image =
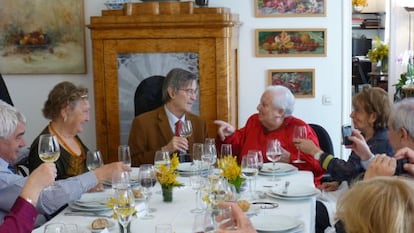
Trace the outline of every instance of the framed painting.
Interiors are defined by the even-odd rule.
[[[255,16],[258,17],[326,17],[326,0],[254,0]]]
[[[83,0],[58,1],[42,0],[0,0],[0,54],[2,58],[0,60],[0,73],[7,74],[79,74],[86,73],[85,42],[84,5]]]
[[[326,56],[326,29],[255,29],[255,52],[257,57],[321,57]]]
[[[313,98],[315,95],[315,69],[273,69],[268,71],[269,85],[282,85],[290,89],[296,98]]]

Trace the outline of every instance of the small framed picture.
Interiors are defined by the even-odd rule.
[[[315,69],[273,69],[268,71],[269,85],[282,85],[290,89],[296,98],[311,98],[315,97]]]
[[[321,57],[326,56],[326,29],[255,29],[255,52],[257,57]]]
[[[326,17],[326,0],[255,0],[254,6],[255,8],[255,16],[258,17]]]

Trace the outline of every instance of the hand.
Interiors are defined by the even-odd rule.
[[[293,138],[293,143],[294,143],[297,149],[307,154],[313,155],[322,150],[317,146],[316,146],[312,140],[308,139],[303,139],[295,138],[294,140]]]
[[[410,163],[405,164],[404,166],[404,170],[409,173],[409,174],[414,175],[414,150],[411,149],[407,147],[404,147],[396,152],[394,156],[394,158],[398,160],[400,159],[407,158],[409,162]]]
[[[384,154],[379,154],[375,156],[375,157],[368,167],[366,171],[364,176],[364,180],[379,176],[393,176],[395,172],[396,166],[396,159],[392,157],[387,156]]]
[[[219,126],[218,130],[218,134],[222,142],[223,141],[224,141],[226,137],[227,137],[233,134],[235,130],[235,128],[230,124],[226,122],[220,120],[216,120],[213,122]]]
[[[112,179],[112,173],[115,172],[127,171],[131,171],[131,168],[123,163],[124,162],[112,162],[114,163],[105,164],[105,165],[94,170],[93,171],[98,181],[98,183],[100,183],[104,181],[107,181]]]
[[[360,157],[362,161],[368,160],[370,158],[372,154],[367,143],[366,143],[365,139],[362,135],[358,130],[353,129],[352,132],[352,136],[349,136],[348,139],[353,142],[351,145],[345,147],[351,149],[356,153],[356,155]]]
[[[56,176],[57,172],[56,167],[54,163],[42,163],[39,167],[34,170],[28,177],[22,190],[20,196],[23,198],[32,200],[34,206],[36,204],[39,196],[42,190],[48,186],[52,185],[55,181]]]
[[[333,181],[329,182],[323,182],[319,187],[319,189],[327,192],[335,191],[337,190],[339,186],[339,182],[337,181]]]
[[[174,152],[178,150],[178,151],[185,152],[188,150],[188,142],[187,138],[184,137],[174,136],[168,144],[162,148],[164,150],[170,152]]]
[[[253,226],[250,220],[247,216],[241,209],[236,202],[223,202],[219,204],[219,208],[225,208],[230,206],[232,210],[232,218],[234,222],[235,226],[234,229],[229,230],[223,229],[219,229],[215,232],[220,233],[256,233],[256,231]],[[220,216],[219,215],[216,219],[220,221]]]

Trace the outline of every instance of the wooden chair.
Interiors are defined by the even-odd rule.
[[[352,85],[353,85],[355,89],[355,93],[358,93],[359,91],[359,85],[364,84],[368,84],[368,82],[364,72],[361,66],[359,58],[355,57],[353,57],[352,60]]]

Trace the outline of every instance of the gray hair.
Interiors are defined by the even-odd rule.
[[[170,71],[169,72],[164,80],[162,88],[162,97],[163,103],[167,102],[171,99],[168,93],[168,89],[169,87],[173,88],[174,92],[178,92],[180,88],[181,88],[188,84],[189,82],[198,80],[197,76],[189,71],[179,68],[175,68]]]
[[[25,124],[26,120],[23,114],[18,111],[17,109],[5,102],[1,100],[0,101],[0,138],[7,139],[13,134],[17,127],[18,122]]]
[[[294,110],[295,98],[291,91],[286,87],[281,85],[270,85],[272,86],[268,86],[265,90],[265,92],[269,91],[274,93],[272,102],[275,108],[278,109],[283,109],[286,117],[292,115]]]
[[[403,128],[407,130],[410,136],[410,137],[414,139],[414,98],[406,98],[399,102],[394,104],[390,116],[390,126],[394,131]]]

